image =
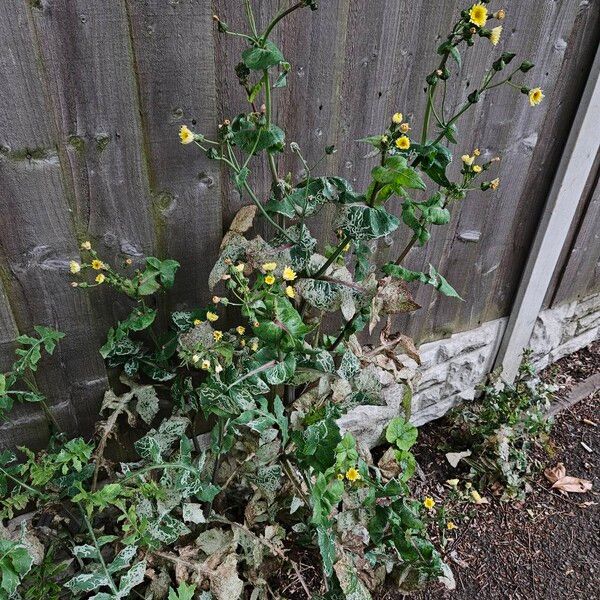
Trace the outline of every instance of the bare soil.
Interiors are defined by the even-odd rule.
[[[541,452],[537,457],[542,467],[540,473],[531,480],[532,489],[524,502],[503,503],[489,494],[490,505],[473,506],[473,515],[462,522],[447,543],[444,553],[455,575],[457,587],[452,593],[436,586],[410,597],[420,600],[464,599],[509,600],[588,600],[600,598],[600,389],[557,416],[551,435],[551,443],[548,454]],[[431,423],[422,428],[416,454],[425,475],[425,481],[419,484],[418,493],[432,495],[442,506],[448,490],[442,485],[445,480],[458,476],[444,458],[444,453],[436,449],[443,445],[444,420]],[[559,385],[557,399],[565,399],[577,384],[600,371],[600,342],[559,361],[544,371],[542,377]],[[579,477],[593,481],[593,490],[584,494],[563,495],[553,490],[543,475],[543,468],[555,466],[559,462],[564,463],[568,475]],[[377,600],[395,600],[407,597],[390,589],[381,594]]]

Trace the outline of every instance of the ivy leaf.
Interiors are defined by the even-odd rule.
[[[178,587],[177,591],[176,591],[169,587],[169,593],[168,600],[193,600],[196,588],[195,584],[190,585],[184,582],[180,582]]]
[[[268,40],[261,46],[256,46],[246,49],[242,54],[242,59],[244,63],[249,69],[256,70],[264,70],[270,67],[284,62],[284,58],[283,55],[277,46],[272,42]]]

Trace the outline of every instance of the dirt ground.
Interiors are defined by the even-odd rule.
[[[568,474],[593,481],[593,490],[584,494],[571,494],[566,497],[550,489],[550,484],[541,473],[531,480],[532,490],[524,502],[502,503],[488,495],[490,505],[473,506],[472,516],[461,523],[448,540],[443,553],[454,571],[457,587],[453,593],[436,587],[409,597],[421,600],[463,599],[510,600],[589,600],[600,597],[600,389],[580,402],[558,414],[551,435],[551,455],[539,454],[542,467],[551,467],[562,461]],[[422,429],[416,455],[425,474],[425,481],[419,484],[418,493],[433,496],[442,506],[448,490],[441,485],[448,478],[457,477],[457,472],[444,460],[443,452],[435,450],[442,444],[444,427],[442,421],[429,424]],[[543,374],[544,379],[552,379],[559,387],[558,398],[567,398],[573,386],[600,371],[600,342],[591,346],[552,365]],[[407,597],[392,590],[386,590],[376,600],[395,600]]]

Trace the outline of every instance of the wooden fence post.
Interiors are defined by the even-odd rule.
[[[498,353],[494,367],[501,367],[503,379],[513,382],[517,373],[523,350],[528,344],[563,247],[575,215],[582,194],[600,145],[600,48],[596,54],[589,78],[568,138],[545,208],[515,299]]]

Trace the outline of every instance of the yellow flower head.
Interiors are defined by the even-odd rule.
[[[201,368],[204,370],[209,370],[210,368],[210,361],[206,359],[202,361]]]
[[[240,341],[240,345],[241,347],[245,347],[246,343],[246,340],[242,338]]]
[[[263,270],[267,272],[270,272],[275,270],[277,266],[277,263],[275,262],[270,262],[262,265]]]
[[[291,268],[287,266],[286,266],[283,271],[283,279],[287,281],[292,281],[296,279],[297,275],[295,271]]]
[[[217,321],[219,317],[216,313],[209,311],[208,311],[206,315],[207,320],[211,322],[213,322]]]
[[[345,475],[348,480],[352,482],[354,482],[361,479],[361,476],[357,469],[353,467],[351,467],[346,473]]]
[[[482,167],[479,165],[474,165],[472,168],[473,172],[477,173],[478,174],[482,172]]]
[[[202,321],[199,319],[194,319],[193,324],[194,326],[198,326],[202,324]]]
[[[196,363],[200,361],[200,356],[198,354],[194,354],[191,359],[193,363]]]
[[[471,166],[473,163],[475,159],[475,156],[470,156],[466,154],[461,157],[462,162],[468,166]]]
[[[429,510],[433,509],[436,503],[434,499],[430,497],[426,497],[423,502],[424,507]]]
[[[500,184],[500,180],[498,177],[490,182],[490,188],[493,190],[497,190]]]
[[[275,282],[275,277],[272,275],[267,275],[264,280],[266,284],[271,285],[273,285]]]
[[[481,152],[477,147],[475,150],[474,148],[473,154],[475,157],[479,157],[481,153]]]
[[[486,7],[482,3],[478,3],[473,5],[469,12],[470,22],[480,27],[484,27],[487,21],[488,15],[488,11]]]
[[[450,521],[447,524],[447,529],[451,531],[457,529],[457,525],[454,522]]]
[[[256,341],[251,344],[251,349],[254,353],[255,352],[258,350],[258,341],[257,343]]]
[[[179,132],[179,136],[182,144],[188,144],[194,141],[194,134],[186,125],[182,125]]]
[[[396,145],[399,149],[403,150],[407,150],[410,148],[411,142],[410,144],[410,139],[405,135],[399,137],[396,141]]]
[[[239,264],[234,267],[234,268],[238,273],[242,273],[243,272],[245,268],[245,264],[243,263],[239,263]]]
[[[286,296],[292,299],[295,298],[295,291],[293,287],[288,285],[287,287],[286,285],[285,292]]]
[[[223,336],[223,334],[221,331],[217,330],[216,329],[213,333],[213,337],[216,342],[217,340],[217,342],[221,340]]]
[[[105,265],[104,264],[101,260],[95,259],[93,261],[92,259],[91,265],[94,270],[100,270],[105,269]]]
[[[403,114],[399,112],[396,112],[392,117],[392,122],[397,125],[401,124],[403,120]]]
[[[499,43],[501,36],[503,28],[502,26],[496,26],[498,27],[494,27],[491,31],[490,38],[489,38],[492,45],[495,46]]]
[[[243,335],[245,332],[245,327],[240,325],[236,327],[236,331],[239,335]]]
[[[530,105],[533,107],[541,103],[544,98],[545,97],[541,88],[537,87],[538,88],[531,89],[528,94],[529,100]]]
[[[81,245],[81,249],[89,251],[90,249],[91,251],[91,242],[87,241],[84,241]]]
[[[100,273],[96,276],[95,281],[98,284],[102,284],[105,280],[105,275],[101,273]]]
[[[70,261],[69,265],[70,271],[72,274],[76,274],[80,272],[81,271],[81,267],[79,263],[75,261]]]
[[[400,131],[401,131],[404,133],[406,133],[411,129],[408,123],[402,123],[400,127]]]

